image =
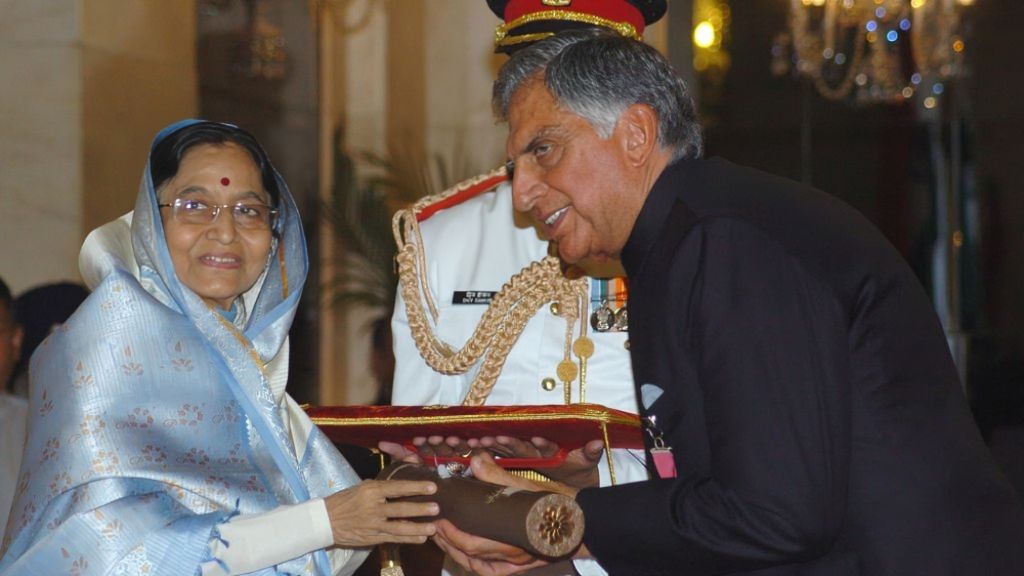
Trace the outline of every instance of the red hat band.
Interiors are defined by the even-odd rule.
[[[608,28],[624,36],[641,40],[645,22],[642,13],[627,1],[592,0],[509,0],[505,8],[504,17],[505,23],[495,29],[495,43],[499,45],[537,40],[541,36],[548,36],[552,33],[532,34],[510,38],[509,33],[520,26],[539,21],[560,21],[575,22]]]

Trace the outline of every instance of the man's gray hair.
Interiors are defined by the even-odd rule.
[[[672,160],[701,157],[703,149],[702,136],[693,101],[683,81],[670,64],[657,50],[641,42],[604,31],[591,29],[562,32],[519,51],[502,67],[493,86],[492,105],[497,119],[507,122],[511,100],[519,89],[534,81],[541,81],[561,106],[586,120],[602,138],[609,138],[621,114],[631,105],[644,104],[651,107],[658,115],[658,143],[672,154]]]

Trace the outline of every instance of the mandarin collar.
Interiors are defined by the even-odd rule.
[[[641,274],[645,259],[661,233],[673,205],[680,195],[680,183],[684,181],[687,173],[699,160],[683,158],[667,166],[659,176],[647,196],[629,237],[621,253],[621,260],[629,278]]]

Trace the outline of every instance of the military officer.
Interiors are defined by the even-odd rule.
[[[628,348],[628,286],[619,263],[586,263],[581,267],[564,267],[539,231],[514,213],[507,174],[503,167],[492,173],[469,179],[396,215],[400,285],[392,323],[396,363],[393,393],[394,405],[543,405],[586,402],[637,413]],[[666,11],[665,0],[488,0],[488,5],[503,21],[495,32],[496,52],[510,52],[565,29],[600,26],[640,40],[645,26],[658,20]],[[560,476],[547,471],[550,476],[581,485],[612,485],[644,480],[648,477],[642,452],[589,446]],[[503,445],[489,438],[481,440],[499,454],[526,456],[551,454],[557,445],[502,437]],[[464,439],[422,439],[421,453],[465,453]],[[604,573],[595,561],[577,561],[576,569],[583,575]],[[461,574],[461,568],[448,561],[444,574]]]
[[[393,403],[397,405],[497,405],[594,403],[634,413],[638,410],[632,384],[626,329],[628,325],[628,287],[618,263],[588,263],[581,267],[564,268],[535,228],[516,218],[504,168],[466,181],[438,195],[423,200],[397,216],[401,284],[392,323],[396,362]],[[599,26],[639,39],[646,25],[658,20],[666,10],[665,1],[488,0],[489,7],[504,20],[495,33],[496,51],[509,52],[565,29]],[[612,450],[611,463],[596,450],[598,478],[603,485],[647,479],[642,457],[625,450]],[[515,444],[516,448],[531,456],[532,445]]]

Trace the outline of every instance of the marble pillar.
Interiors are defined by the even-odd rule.
[[[194,115],[196,106],[194,3],[109,0],[1,0],[0,5],[0,75],[4,85],[0,93],[0,273],[16,293],[40,283],[78,279],[77,255],[82,241],[88,231],[132,208],[150,140],[158,128],[173,120]]]

